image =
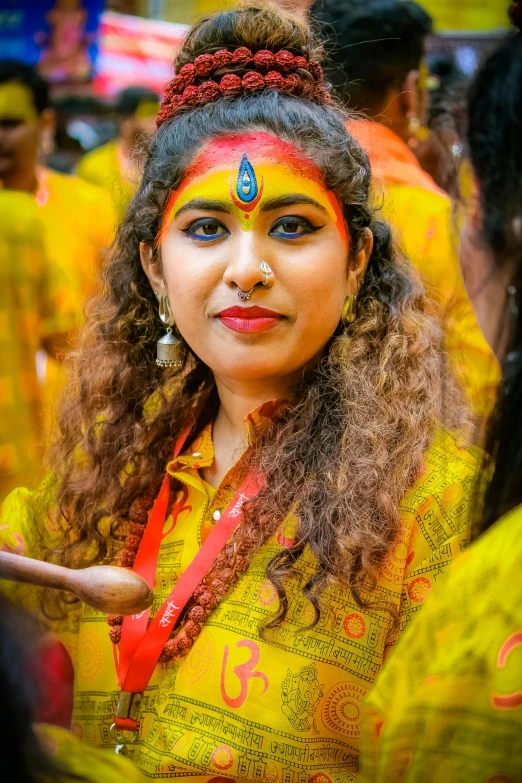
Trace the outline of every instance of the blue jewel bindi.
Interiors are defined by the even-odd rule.
[[[258,195],[258,187],[257,180],[254,169],[245,153],[242,158],[239,168],[236,183],[236,195],[241,203],[249,204],[255,200]]]

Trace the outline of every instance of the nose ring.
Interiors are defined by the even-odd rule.
[[[265,276],[265,280],[261,283],[265,286],[268,286],[268,278],[273,274],[271,268],[266,261],[262,261],[260,265],[260,270]]]
[[[254,286],[253,285],[249,291],[245,291],[238,287],[238,291],[237,293],[240,300],[245,301],[250,299],[250,297],[253,292],[254,288]]]

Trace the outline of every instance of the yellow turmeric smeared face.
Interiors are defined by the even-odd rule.
[[[296,147],[263,131],[221,137],[208,143],[187,170],[184,180],[168,201],[156,243],[162,263],[143,262],[156,293],[167,293],[178,330],[197,356],[211,368],[217,377],[256,380],[286,378],[319,360],[338,326],[347,294],[356,293],[366,265],[367,251],[350,253],[349,242],[340,204],[332,191],[327,191],[319,168]]]
[[[40,118],[36,109],[32,92],[26,85],[16,81],[11,81],[0,84],[0,186],[18,189],[21,181],[25,182],[31,179],[31,170],[34,173],[40,140]]]

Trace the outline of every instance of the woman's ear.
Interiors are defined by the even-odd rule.
[[[152,244],[147,242],[140,242],[140,258],[142,267],[147,277],[156,296],[165,293],[161,262],[159,248],[155,250]]]
[[[374,240],[372,232],[369,228],[365,228],[362,235],[359,240],[358,248],[354,256],[349,262],[346,295],[357,295],[365,274],[366,270],[373,248]]]

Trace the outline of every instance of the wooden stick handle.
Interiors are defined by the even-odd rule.
[[[153,599],[153,591],[141,576],[127,569],[111,566],[95,566],[83,569],[72,569],[6,552],[0,552],[0,578],[42,587],[66,590],[71,592],[91,607],[107,614],[126,615],[137,614],[151,606]]]
[[[0,552],[0,578],[22,583],[59,589],[69,589],[67,575],[68,569],[46,562],[24,557],[13,553]]]

